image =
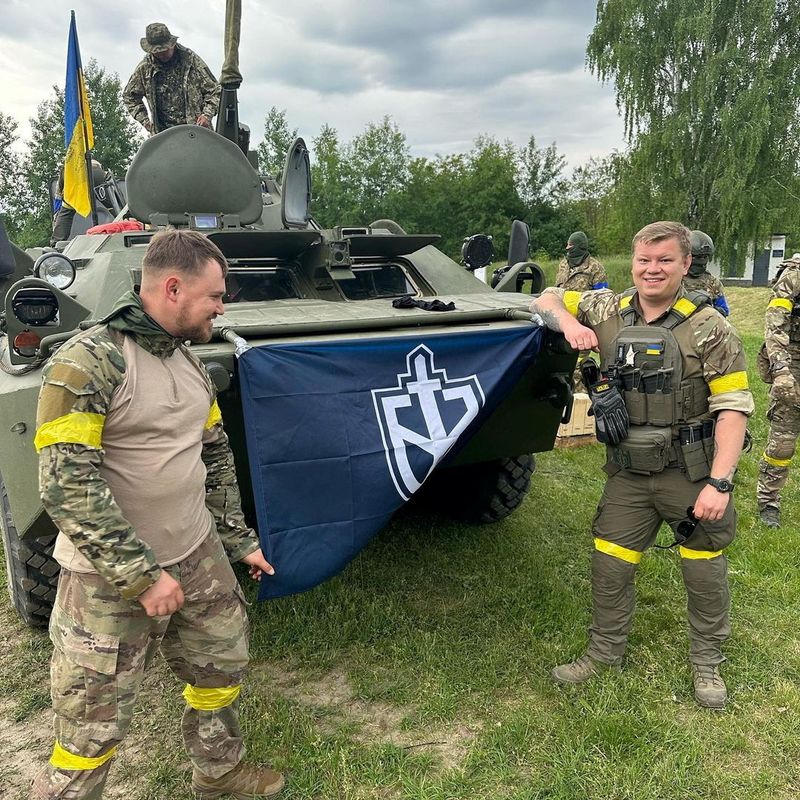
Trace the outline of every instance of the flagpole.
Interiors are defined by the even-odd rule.
[[[86,127],[86,110],[83,104],[83,96],[79,90],[78,95],[80,110],[81,127],[85,150],[85,162],[87,173],[87,179],[91,209],[92,224],[95,226],[99,223],[96,206],[96,200],[94,192],[93,178],[92,159],[93,154],[89,147],[88,134]],[[73,9],[71,12],[71,21],[75,25],[75,13]]]

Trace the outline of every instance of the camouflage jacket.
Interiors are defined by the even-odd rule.
[[[198,116],[204,114],[210,121],[217,113],[220,99],[221,87],[203,60],[191,50],[178,44],[175,49],[181,54],[183,73],[181,77],[183,96],[180,102],[186,113],[185,124],[194,124]],[[156,76],[162,68],[160,62],[151,55],[147,55],[139,64],[130,78],[123,92],[123,100],[127,109],[134,119],[145,127],[151,121],[153,134],[160,131],[157,109],[157,97]],[[145,105],[145,99],[150,109],[150,116]]]
[[[786,367],[790,368],[795,377],[800,378],[800,315],[800,299],[800,262],[789,260],[779,265],[780,272],[773,286],[772,296],[767,308],[765,318],[765,342],[771,370],[773,374]]]
[[[202,459],[206,472],[206,503],[216,523],[217,531],[231,561],[239,560],[259,547],[254,531],[245,525],[232,455],[218,408],[213,384],[203,365],[181,342],[168,334],[145,314],[137,295],[131,292],[124,296],[103,323],[75,336],[58,349],[45,366],[38,407],[36,444],[40,458],[39,481],[43,505],[61,532],[76,546],[98,573],[127,598],[135,598],[156,581],[161,570],[151,549],[142,541],[124,515],[100,471],[103,460],[102,432],[114,392],[123,382],[127,368],[122,353],[123,337],[131,337],[136,345],[159,358],[167,358],[179,347],[202,372],[208,384],[210,409],[207,429],[196,434],[202,437]]]
[[[691,315],[686,322],[692,329],[695,351],[691,356],[699,360],[702,370],[703,378],[709,389],[709,412],[714,413],[724,410],[734,410],[750,415],[754,410],[754,402],[749,388],[744,350],[736,331],[725,318],[708,306],[703,306]],[[567,291],[556,288],[548,288],[544,292],[556,294],[563,302],[568,312],[574,316],[584,325],[591,328],[613,318],[618,318],[618,330],[625,325],[620,312],[623,295],[614,293],[611,289],[582,292]],[[634,294],[630,303],[639,312],[638,297]],[[600,341],[601,352],[609,346],[609,342]],[[686,296],[682,289],[676,298],[676,302]],[[655,325],[659,323],[660,319],[649,323]]]
[[[559,264],[555,282],[555,287],[573,291],[586,291],[595,289],[609,288],[608,279],[603,265],[596,259],[589,255],[583,262],[575,267],[570,267],[566,258],[562,259]]]
[[[693,277],[689,275],[684,277],[683,282],[684,287],[688,290],[695,290],[705,292],[710,297],[713,306],[725,316],[729,316],[730,311],[724,294],[724,290],[721,281],[706,270],[697,277]]]

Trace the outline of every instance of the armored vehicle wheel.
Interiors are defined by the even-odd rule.
[[[12,601],[23,622],[32,627],[46,627],[55,598],[60,567],[52,556],[56,533],[30,539],[21,539],[14,524],[5,484],[0,476],[0,526],[2,530],[8,585]]]
[[[462,520],[474,523],[492,523],[504,519],[520,506],[529,490],[532,475],[535,469],[535,461],[532,453],[519,456],[494,460],[445,470],[439,475],[433,476],[432,484],[426,493],[426,501]]]

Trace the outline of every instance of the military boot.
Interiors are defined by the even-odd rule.
[[[761,522],[768,527],[773,528],[780,528],[780,510],[773,506],[767,506],[761,509],[760,508],[759,517]]]
[[[609,668],[609,666],[600,662],[595,661],[587,655],[583,655],[574,661],[557,666],[551,671],[551,677],[557,682],[561,683],[578,684],[583,683],[596,676],[603,670]]]
[[[284,779],[283,775],[268,768],[240,762],[235,768],[218,778],[211,778],[203,775],[195,769],[192,776],[192,786],[195,796],[199,800],[214,800],[228,794],[238,800],[256,800],[260,798],[272,798],[279,794],[284,785]]]
[[[704,665],[692,664],[695,698],[698,704],[703,707],[713,709],[724,709],[727,698],[727,689],[725,683],[720,674],[719,665]]]

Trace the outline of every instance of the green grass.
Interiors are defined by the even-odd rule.
[[[685,598],[676,554],[652,551],[644,558],[637,582],[637,612],[624,671],[574,689],[559,688],[548,679],[551,666],[582,652],[589,615],[590,524],[602,483],[600,447],[560,450],[540,455],[531,495],[516,514],[494,527],[473,527],[408,512],[400,516],[337,578],[308,593],[252,607],[252,668],[243,691],[242,714],[250,756],[291,772],[286,799],[405,798],[412,800],[571,800],[576,797],[609,800],[745,800],[795,797],[800,790],[800,648],[796,631],[800,605],[800,532],[790,524],[776,532],[757,525],[754,498],[757,459],[766,440],[765,390],[752,371],[757,410],[750,426],[757,444],[743,459],[737,480],[738,537],[729,550],[734,626],[724,672],[732,698],[727,713],[705,712],[693,703],[687,657]],[[190,798],[179,730],[180,686],[160,664],[148,676],[133,731],[111,776],[131,800]],[[0,707],[6,728],[28,737],[32,724],[42,725],[42,699],[47,689],[47,639],[18,625],[4,599],[0,619],[5,646],[0,654]],[[734,317],[753,365],[767,290],[735,289],[728,294]],[[793,479],[785,498],[784,519],[798,519],[798,492]]]

